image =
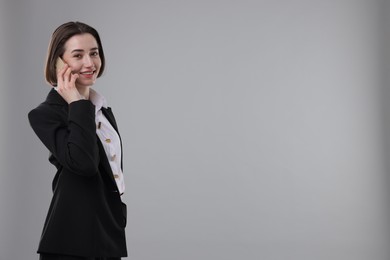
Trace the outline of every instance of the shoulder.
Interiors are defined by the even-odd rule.
[[[67,107],[63,104],[58,104],[50,102],[47,99],[36,107],[30,111],[28,113],[28,117],[29,121],[32,126],[36,124],[47,122],[48,123],[52,121],[61,121],[66,120],[67,116]]]
[[[61,111],[63,110],[63,106],[55,105],[44,102],[35,107],[30,112],[29,110],[28,117],[33,116],[41,114],[47,114],[45,115],[53,114],[57,114]]]
[[[32,110],[28,113],[28,119],[30,124],[33,129],[50,128],[55,125],[62,125],[66,123],[66,114],[59,109],[47,104],[42,104]]]

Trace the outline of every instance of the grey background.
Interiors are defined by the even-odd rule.
[[[124,198],[129,210],[127,233],[130,259],[141,260],[255,259],[274,260],[330,259],[335,260],[389,260],[389,138],[390,122],[388,114],[389,82],[389,4],[383,0],[272,0],[122,1],[100,1],[1,0],[0,5],[0,58],[1,116],[0,235],[0,259],[37,259],[36,250],[51,196],[51,185],[54,169],[47,161],[48,153],[31,130],[26,113],[44,99],[48,90],[43,78],[43,66],[50,35],[57,26],[70,20],[79,20],[94,26],[101,35],[107,58],[107,71],[94,87],[106,96],[116,115],[124,143],[125,169],[127,188]]]

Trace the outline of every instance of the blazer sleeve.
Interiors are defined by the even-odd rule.
[[[68,113],[61,113],[63,106],[52,106],[48,104],[42,104],[36,108],[29,112],[28,116],[30,124],[36,134],[62,166],[74,173],[86,176],[93,176],[98,172],[99,158],[99,153],[97,141],[95,118],[95,106],[88,100],[81,100],[70,103],[68,107]]]

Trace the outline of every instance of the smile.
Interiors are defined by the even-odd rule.
[[[80,72],[80,74],[85,75],[90,75],[94,74],[95,71],[87,71],[85,72]]]

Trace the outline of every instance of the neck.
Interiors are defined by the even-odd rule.
[[[77,87],[78,92],[79,90],[80,95],[81,95],[86,99],[88,100],[89,99],[90,87],[88,86],[85,87],[85,86],[81,87]]]

